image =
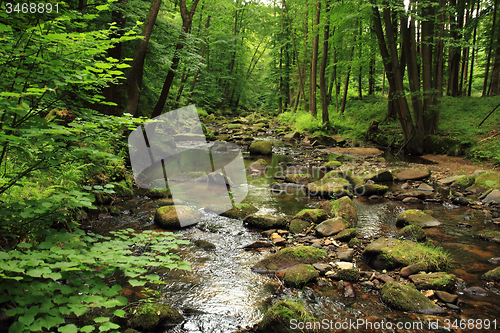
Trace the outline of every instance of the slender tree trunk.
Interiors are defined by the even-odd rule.
[[[488,82],[489,72],[491,57],[491,53],[493,48],[493,44],[496,28],[496,21],[498,2],[500,0],[495,0],[493,18],[491,33],[490,42],[488,47],[487,54],[485,69],[485,75],[483,83],[483,88],[482,97],[487,96],[487,92]]]
[[[279,70],[280,75],[279,84],[279,113],[280,115],[283,111],[283,71],[282,66],[283,58],[284,36],[284,22],[283,16],[284,18],[283,11],[284,7],[282,4],[281,9],[281,14],[280,18],[281,24],[281,38],[280,49]]]
[[[475,56],[477,48],[476,46],[477,28],[477,23],[474,28],[473,37],[473,41],[472,45],[473,45],[471,58],[470,65],[469,82],[467,96],[471,96],[472,83],[473,79],[474,68]],[[478,5],[476,11],[476,16],[477,18],[479,14],[480,4],[481,0],[478,0]]]
[[[375,78],[375,60],[376,62],[375,56],[373,56],[370,62],[369,73],[369,90],[368,95],[372,95],[374,94]]]
[[[322,118],[323,124],[329,124],[329,118],[328,107],[329,103],[327,95],[327,89],[325,79],[325,75],[328,58],[328,40],[330,36],[329,27],[329,19],[328,15],[330,8],[329,0],[325,0],[325,4],[326,6],[325,10],[326,20],[324,28],[323,43],[322,56],[320,68],[320,79],[319,77],[320,85],[321,102],[322,110]]]
[[[179,38],[180,42],[176,45],[176,49],[172,64],[166,78],[158,101],[153,111],[152,118],[159,116],[162,112],[169,94],[170,89],[172,85],[175,74],[180,60],[178,51],[182,50],[183,44],[183,34]],[[189,12],[186,6],[186,0],[180,0],[180,8],[183,24],[182,28],[184,33],[188,33],[199,0],[194,0],[190,11]]]
[[[309,102],[306,97],[305,93],[306,79],[306,70],[308,66],[308,61],[309,57],[307,53],[308,49],[307,47],[308,45],[308,27],[309,5],[309,1],[306,1],[305,7],[304,28],[304,35],[303,54],[303,58],[304,60],[302,64],[302,70],[304,82],[302,87],[303,93],[302,93],[304,101],[304,111],[309,112]]]
[[[201,69],[202,68],[198,67],[192,81],[189,94],[189,99],[191,103],[191,97],[192,95],[197,82],[197,79],[199,75]],[[201,50],[201,54],[200,55],[203,60],[203,56],[204,58],[206,47],[207,49],[207,38],[208,32],[204,37]],[[210,20],[211,16],[209,15],[206,22],[205,27],[206,32],[210,26]]]
[[[459,78],[460,64],[461,50],[460,46],[453,46],[450,52],[449,59],[449,77],[447,91],[447,95],[455,97],[458,96],[459,90]],[[456,0],[451,0],[451,6],[456,8],[457,16],[452,15],[450,16],[451,22],[450,27],[451,33],[451,37],[456,45],[459,41],[462,35],[458,32],[463,28],[463,23],[465,0],[458,0],[458,4]]]
[[[353,58],[355,45],[356,41],[356,34],[354,34],[353,39],[353,43],[350,50],[349,59],[349,65],[347,66],[347,70],[346,77],[344,83],[344,90],[340,108],[339,113],[342,114],[344,113],[346,105],[347,97],[351,67],[351,63]],[[355,27],[357,27],[358,22],[356,20]]]
[[[319,32],[317,31],[320,19],[320,13],[321,5],[320,0],[316,0],[316,5],[315,20],[313,30],[313,35],[312,58],[311,62],[310,85],[310,100],[309,102],[310,106],[310,110],[313,117],[316,117],[317,113],[316,102],[317,66],[318,55],[319,41]]]
[[[496,49],[496,55],[492,72],[491,81],[491,87],[490,96],[495,96],[500,95],[499,76],[500,78],[500,32],[498,35],[497,43],[498,47]]]
[[[146,20],[143,25],[142,35],[144,38],[139,40],[127,79],[128,93],[127,108],[127,112],[134,116],[138,116],[138,105],[143,78],[144,64],[148,43],[158,14],[161,3],[161,0],[152,0],[151,5]]]

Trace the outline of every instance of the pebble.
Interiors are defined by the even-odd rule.
[[[335,263],[335,266],[340,269],[349,269],[354,268],[354,264],[349,262],[339,262]]]

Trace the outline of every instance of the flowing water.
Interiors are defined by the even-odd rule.
[[[170,303],[184,314],[186,321],[174,327],[165,327],[163,332],[231,332],[257,323],[276,298],[287,298],[303,300],[307,308],[320,317],[328,319],[331,328],[347,320],[364,320],[373,322],[407,322],[408,327],[419,321],[435,321],[437,317],[411,314],[391,310],[382,304],[377,291],[356,289],[356,298],[344,298],[343,292],[336,283],[324,282],[300,290],[286,288],[276,279],[250,271],[251,267],[270,252],[246,251],[241,247],[258,240],[266,240],[258,231],[246,228],[241,221],[206,213],[198,225],[179,231],[189,240],[207,240],[217,247],[213,250],[207,251],[194,247],[184,247],[178,250],[181,259],[192,263],[192,271],[157,271],[167,284],[155,288],[161,292],[158,301]],[[487,262],[489,258],[500,257],[499,245],[472,238],[471,233],[484,227],[484,213],[446,204],[424,204],[416,208],[433,210],[433,216],[443,223],[441,228],[427,229],[426,233],[434,242],[449,251],[454,259],[451,272],[464,279],[468,286],[479,286],[488,289],[488,296],[484,297],[460,294],[462,313],[452,312],[440,319],[496,319],[500,314],[500,291],[486,287],[480,276],[495,266]],[[272,193],[269,185],[274,182],[273,176],[283,164],[292,160],[289,156],[275,154],[267,160],[269,167],[266,176],[257,178],[248,177],[249,193],[245,201],[253,204],[260,209],[258,214],[293,216],[302,209],[312,207],[317,201],[298,192],[290,195]],[[397,231],[395,224],[396,216],[406,208],[399,202],[385,200],[376,202],[359,198],[354,200],[358,214],[358,234],[368,237],[396,237]],[[111,220],[98,220],[94,225],[97,232],[128,227],[139,229],[153,229],[154,202],[146,198],[137,198],[117,204],[126,213]],[[385,332],[396,332],[396,329],[378,328],[357,328],[362,331]],[[432,331],[425,325],[404,331],[425,332]],[[130,296],[139,295],[140,287],[128,289]],[[371,270],[365,263],[357,262],[356,267],[366,270]],[[468,223],[472,228],[460,228],[457,223]],[[253,161],[247,159],[245,167]],[[338,327],[334,331],[339,332],[344,331]]]

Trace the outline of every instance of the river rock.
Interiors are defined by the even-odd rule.
[[[465,292],[472,295],[486,297],[484,296],[488,296],[488,292],[484,289],[480,287],[476,286],[471,286],[473,287],[465,288],[464,291]]]
[[[300,173],[298,174],[286,174],[285,177],[285,181],[290,183],[301,184],[307,184],[313,181],[313,177],[310,174],[306,173]]]
[[[432,172],[428,169],[399,169],[393,171],[393,174],[398,181],[417,180],[419,180],[424,179],[430,177],[431,173]]]
[[[487,272],[483,275],[482,275],[481,279],[492,282],[500,282],[500,267],[498,267],[494,269]]]
[[[328,170],[330,170],[343,164],[342,163],[342,162],[334,160],[335,161],[330,161],[324,164],[324,167]]]
[[[421,263],[417,263],[408,266],[401,269],[400,272],[401,277],[407,278],[408,276],[413,275],[419,272],[426,271],[428,271],[429,268],[427,264]]]
[[[310,140],[312,146],[322,145],[325,146],[334,146],[338,143],[337,142],[333,137],[324,135],[322,134],[317,134],[310,137],[309,138],[309,142]]]
[[[328,218],[328,215],[326,211],[322,209],[304,209],[297,213],[294,217],[294,219],[299,219],[310,222],[315,223],[320,223],[324,221]]]
[[[454,275],[443,272],[437,272],[435,273],[420,274],[410,275],[409,278],[415,285],[417,289],[422,290],[430,290],[428,289],[436,290],[452,291],[455,287],[456,278]]]
[[[170,189],[151,189],[146,192],[146,196],[153,199],[167,198],[171,198],[171,194]]]
[[[280,300],[271,307],[265,314],[263,318],[255,329],[255,332],[262,333],[267,333],[272,332],[277,333],[290,331],[290,320],[294,318],[299,319],[304,323],[311,323],[315,320],[314,316],[304,309],[304,306],[300,303],[289,300]]]
[[[184,317],[174,308],[168,304],[162,304],[158,303],[154,304],[148,303],[141,303],[136,309],[135,313],[132,318],[128,322],[128,326],[134,329],[137,329],[141,331],[154,331],[155,329],[161,322],[166,321],[170,323],[179,323],[183,321]]]
[[[425,183],[423,183],[416,189],[419,191],[427,191],[431,192],[434,191],[434,188],[431,186]]]
[[[336,217],[342,218],[351,223],[351,225],[355,225],[357,221],[357,214],[355,205],[349,197],[346,196],[336,200],[331,201],[331,214]]]
[[[381,297],[384,303],[394,309],[409,312],[413,312],[425,314],[444,314],[445,310],[436,305],[411,285],[393,281],[391,282],[385,283],[381,290]]]
[[[342,197],[350,194],[349,189],[350,185],[348,181],[342,178],[329,178],[327,179],[323,178],[321,180],[307,184],[306,187],[309,194],[313,196],[334,197]]]
[[[222,216],[234,219],[242,219],[249,215],[254,213],[258,211],[258,208],[250,204],[244,203],[239,203],[241,204],[237,204],[232,208],[220,214]]]
[[[261,248],[268,248],[274,246],[270,243],[261,241],[257,241],[242,247],[246,250]]]
[[[245,170],[250,173],[265,173],[267,166],[267,162],[263,159],[258,159],[258,160],[250,164]]]
[[[362,185],[366,182],[360,177],[356,175],[350,170],[332,170],[327,173],[323,178],[324,179],[337,178],[341,178],[345,179],[354,187],[359,186],[357,185]]]
[[[405,239],[414,241],[418,242],[422,242],[426,240],[426,235],[424,231],[420,225],[407,225],[398,231],[398,236],[400,237],[404,237]]]
[[[312,265],[308,264],[298,264],[294,266],[287,269],[284,277],[284,281],[286,285],[293,286],[300,288],[304,286],[310,282],[315,281],[319,276],[319,272]]]
[[[154,218],[154,222],[160,227],[166,229],[181,229],[179,218],[181,218],[183,223],[182,227],[186,227],[198,223],[202,215],[196,210],[190,207],[181,205],[177,205],[173,206],[164,206],[157,209]]]
[[[359,185],[355,187],[354,192],[355,195],[362,196],[381,195],[385,194],[388,190],[388,187],[384,185],[374,184],[362,184],[364,185]]]
[[[415,197],[407,197],[402,200],[402,203],[408,205],[418,204],[422,204],[422,200],[419,199]]]
[[[356,282],[358,281],[360,277],[360,273],[358,270],[351,267],[352,268],[343,268],[339,270],[335,273],[335,274],[328,276],[337,280],[340,280],[352,282]]]
[[[405,199],[406,198],[412,197],[417,198],[422,200],[426,198],[426,193],[418,191],[408,191],[410,192],[401,193],[396,196],[396,200],[401,201]]]
[[[466,189],[469,190],[475,190],[475,189],[483,192],[487,191],[489,189],[495,189],[500,190],[500,173],[499,173],[491,171],[482,174],[475,179],[475,183],[471,186]]]
[[[441,185],[448,185],[454,182],[462,177],[462,175],[459,175],[455,176],[451,176],[443,178],[438,180],[438,183]]]
[[[435,294],[438,299],[443,302],[446,303],[456,304],[458,301],[458,295],[447,293],[449,292],[444,291],[436,290],[434,294]]]
[[[344,242],[348,242],[351,239],[357,236],[357,230],[354,228],[349,228],[345,229],[336,234],[334,237],[335,240],[339,240]]]
[[[454,185],[465,187],[468,187],[473,185],[475,181],[475,177],[472,175],[465,175],[461,177],[454,182]]]
[[[316,233],[319,237],[326,237],[337,234],[338,233],[345,229],[350,227],[350,223],[347,221],[341,218],[332,218],[321,223],[315,227]]]
[[[261,140],[254,142],[250,145],[249,150],[250,154],[259,155],[272,155],[272,143],[268,141],[264,140]]]
[[[401,227],[408,225],[418,225],[423,228],[427,228],[440,226],[442,223],[437,220],[431,216],[418,209],[414,209],[410,210],[406,210],[404,213],[399,214],[396,220],[396,226]]]
[[[500,243],[500,231],[492,230],[482,230],[482,231],[475,233],[473,237],[484,240],[497,243]]]
[[[482,200],[483,202],[488,203],[492,202],[495,203],[500,204],[500,190],[493,190]]]
[[[319,262],[323,260],[327,257],[327,253],[324,250],[315,248],[311,246],[303,246],[299,247],[285,248],[274,254],[272,254],[260,261],[251,268],[254,272],[265,273],[279,271],[300,264],[311,264]]]
[[[325,273],[331,269],[331,266],[327,264],[323,263],[315,263],[312,265],[317,271],[318,269],[319,273],[324,275]]]
[[[311,223],[300,219],[296,219],[294,218],[290,223],[289,228],[290,232],[295,233],[300,233],[302,232],[309,227],[310,224]]]
[[[203,240],[193,240],[192,242],[198,247],[205,250],[211,250],[216,248],[217,247],[213,244],[207,241]]]
[[[337,258],[342,261],[347,262],[351,262],[353,258],[354,254],[354,250],[349,248],[345,249],[339,249],[339,251],[337,253]]]
[[[392,173],[387,170],[366,169],[359,172],[358,175],[360,177],[366,182],[366,181],[371,180],[377,183],[380,182],[389,182],[393,181],[394,177],[393,177]]]
[[[500,257],[494,257],[496,258],[492,258],[488,259],[488,262],[495,265],[500,265]]]
[[[287,223],[286,218],[279,216],[262,215],[258,215],[252,214],[245,217],[243,221],[247,226],[256,228],[265,229],[281,228],[285,228]]]
[[[305,189],[305,185],[301,184],[289,183],[273,183],[271,186],[271,191],[275,192],[276,193],[284,193],[289,195],[292,194],[300,194],[305,195],[306,193]]]
[[[286,142],[292,142],[290,141],[296,140],[300,138],[300,134],[301,133],[294,131],[285,135],[284,134],[283,140]]]

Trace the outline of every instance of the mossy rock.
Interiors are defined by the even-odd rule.
[[[400,237],[404,237],[405,239],[414,241],[418,242],[422,242],[426,240],[426,235],[423,229],[418,225],[407,225],[398,231],[398,236]]]
[[[198,247],[205,250],[212,250],[216,248],[217,247],[213,244],[207,241],[203,240],[193,240],[192,242]]]
[[[96,201],[97,204],[102,205],[106,205],[110,204],[113,200],[112,196],[110,194],[102,192],[99,192],[94,194]]]
[[[482,275],[481,279],[491,282],[500,282],[500,267],[498,267],[494,269],[487,272],[483,275]]]
[[[161,198],[163,199],[159,199],[155,200],[155,203],[157,207],[170,206],[171,206],[175,204],[173,199],[171,198]]]
[[[331,202],[332,209],[331,214],[336,217],[340,217],[349,222],[354,226],[357,221],[357,213],[356,208],[354,204],[350,198],[346,196],[342,197],[342,198],[332,201]]]
[[[348,246],[351,248],[358,247],[360,247],[364,244],[357,238],[353,238],[348,242]]]
[[[385,185],[375,184],[363,184],[355,187],[354,192],[355,195],[362,196],[382,195],[386,193],[387,192],[389,188]]]
[[[476,233],[473,237],[484,240],[497,243],[500,243],[500,231],[492,230],[483,230],[481,231]]]
[[[300,288],[306,285],[310,282],[315,281],[319,276],[319,272],[312,265],[308,264],[298,264],[294,266],[287,269],[284,277],[284,281],[286,285]]]
[[[265,314],[263,318],[257,327],[256,331],[262,333],[278,333],[301,332],[306,332],[306,330],[299,329],[295,330],[291,330],[290,322],[294,319],[303,322],[311,322],[315,321],[314,316],[307,311],[302,304],[288,300],[281,300],[274,304]]]
[[[141,331],[154,331],[157,326],[162,322],[166,322],[174,324],[182,322],[184,318],[175,308],[168,304],[162,304],[158,303],[154,304],[148,303],[143,303],[136,309],[135,313],[128,323],[128,326],[134,329],[137,329]]]
[[[337,234],[334,237],[335,240],[344,241],[342,242],[347,242],[351,239],[357,236],[357,230],[354,228],[349,228],[341,231]]]
[[[419,290],[435,290],[452,291],[455,287],[456,282],[456,278],[454,275],[443,272],[439,272],[435,273],[421,274],[410,275],[409,278]]]
[[[262,215],[256,215],[252,214],[245,217],[243,221],[248,227],[252,227],[262,229],[285,228],[287,223],[286,218],[278,216]]]
[[[454,184],[459,186],[466,187],[472,186],[475,182],[475,177],[472,175],[464,175],[455,181]]]
[[[340,178],[342,178],[347,180],[353,187],[364,184],[364,180],[360,177],[356,175],[350,170],[333,170],[329,172],[321,179]]]
[[[309,227],[310,223],[310,222],[299,219],[294,218],[290,223],[289,226],[289,231],[293,233],[300,233],[302,232]]]
[[[265,171],[267,167],[267,162],[263,159],[258,159],[258,160],[250,164],[246,169],[247,172],[261,172],[261,173],[265,172]]]
[[[274,254],[272,254],[260,261],[252,267],[253,271],[265,273],[277,271],[289,268],[298,264],[311,264],[323,261],[327,257],[327,253],[323,250],[310,246],[301,246],[299,247],[285,248]]]
[[[328,218],[328,215],[326,211],[322,209],[304,209],[297,213],[294,217],[294,219],[299,219],[310,222],[315,223],[320,223]]]
[[[117,208],[119,207],[111,206],[108,210],[111,215],[114,216],[119,216],[121,213],[121,209]]]
[[[328,219],[317,225],[316,224],[315,230],[318,237],[326,237],[338,234],[338,233],[351,226],[349,222],[341,218],[335,217],[337,218]]]
[[[244,203],[239,203],[241,204],[237,204],[232,208],[220,214],[222,216],[223,216],[234,219],[242,219],[249,215],[254,213],[258,211],[258,208],[250,204]]]
[[[358,281],[360,277],[360,272],[356,269],[353,268],[349,269],[342,269],[336,272],[334,276],[335,279],[340,280],[351,282],[356,282]]]
[[[155,214],[154,221],[159,227],[166,229],[179,229],[182,227],[186,227],[198,223],[202,215],[196,210],[190,207],[181,205],[176,205],[174,206],[164,206],[157,209]]]
[[[408,225],[418,225],[423,228],[427,228],[440,226],[442,223],[437,220],[431,216],[420,210],[416,209],[411,209],[403,212],[398,215],[396,219],[396,226],[401,227]]]
[[[342,165],[342,162],[338,161],[330,161],[326,163],[325,162],[324,167],[328,168],[332,168],[337,167]]]
[[[377,183],[380,182],[390,182],[394,180],[394,177],[390,171],[386,170],[385,170],[364,169],[358,173],[358,176],[366,182],[366,181],[371,180]]]
[[[151,189],[147,191],[146,195],[152,199],[166,198],[170,198],[172,197],[171,194],[170,189]]]
[[[307,184],[313,181],[313,177],[309,174],[286,174],[285,177],[285,181],[287,182],[299,184]]]
[[[228,124],[227,127],[229,129],[237,129],[241,127],[241,124]]]
[[[130,197],[134,195],[134,192],[132,188],[128,186],[127,182],[125,181],[120,181],[122,182],[116,182],[111,184],[114,185],[113,191],[114,190],[115,191],[115,195],[119,197]]]
[[[385,304],[394,309],[409,312],[413,312],[425,314],[437,314],[446,313],[443,309],[436,305],[431,301],[411,284],[404,284],[399,282],[391,281],[386,283],[385,283],[380,292],[382,300]]]
[[[379,238],[368,245],[364,250],[363,254],[370,262],[374,266],[378,268],[391,268],[407,266],[414,264],[421,263],[434,270],[441,270],[446,269],[449,265],[449,254],[440,248],[434,248],[421,243],[416,243],[411,241],[401,240],[403,241],[390,238]]]
[[[306,187],[309,195],[313,196],[332,197],[342,197],[350,194],[349,190],[350,184],[346,179],[340,178],[329,178],[327,179],[323,178],[323,179],[307,184]]]
[[[491,171],[482,174],[475,179],[475,183],[471,186],[466,189],[468,190],[472,190],[476,189],[481,191],[484,192],[490,189],[499,189],[500,191],[500,173],[499,173]]]
[[[259,155],[272,155],[272,146],[271,142],[265,140],[261,140],[252,143],[249,148],[249,152],[252,154]]]

